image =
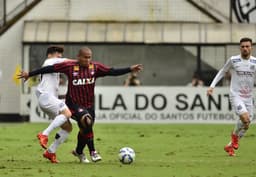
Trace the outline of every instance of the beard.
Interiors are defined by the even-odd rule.
[[[250,56],[250,52],[242,52],[241,54],[243,58],[248,59]]]

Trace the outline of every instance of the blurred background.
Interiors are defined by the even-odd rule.
[[[27,83],[23,83],[16,78],[16,74],[22,69],[26,71],[39,68],[45,59],[46,50],[49,45],[56,44],[65,46],[64,57],[76,58],[77,52],[82,46],[89,46],[93,51],[93,59],[114,67],[124,67],[141,62],[144,66],[144,71],[138,76],[143,87],[191,87],[193,78],[199,78],[202,82],[201,86],[208,86],[217,72],[230,56],[239,54],[239,41],[241,37],[251,37],[254,41],[256,34],[256,1],[250,0],[119,0],[0,0],[0,121],[25,121],[29,120],[30,99],[31,87],[37,85],[38,79],[32,79]],[[123,86],[127,76],[114,78],[105,78],[97,80],[97,86]],[[219,86],[227,86],[230,78],[228,74],[220,83]]]

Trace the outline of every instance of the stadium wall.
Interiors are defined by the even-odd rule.
[[[23,93],[23,89],[19,80],[16,79],[16,75],[19,70],[25,66],[30,66],[27,63],[30,59],[28,54],[30,47],[29,45],[24,45],[23,41],[24,21],[50,20],[57,21],[55,20],[86,21],[114,21],[159,22],[159,21],[166,22],[210,23],[215,22],[209,17],[199,11],[185,0],[166,0],[168,1],[156,0],[151,1],[145,0],[126,0],[128,1],[112,0],[105,1],[99,0],[53,0],[43,0],[27,14],[24,16],[0,37],[0,68],[2,75],[0,82],[0,120],[7,115],[18,115],[23,112],[22,104],[28,104],[29,95]],[[44,44],[48,44],[52,41],[48,41]],[[185,43],[187,41],[181,41]]]
[[[0,61],[1,63],[0,68],[2,72],[0,95],[0,114],[20,114],[20,100],[22,99],[19,81],[14,78],[16,72],[23,66],[24,62],[29,60],[23,57],[24,50],[22,42],[23,36],[23,22],[26,20],[90,20],[97,20],[101,21],[106,20],[134,20],[138,21],[143,20],[155,21],[162,20],[164,21],[169,20],[179,20],[184,19],[184,21],[201,21],[210,22],[209,18],[202,15],[193,7],[189,5],[184,1],[177,1],[173,2],[169,1],[145,1],[139,1],[135,0],[123,1],[109,0],[111,1],[79,0],[70,1],[68,0],[57,0],[53,1],[49,0],[43,0],[19,21],[14,26],[1,36],[0,45]],[[192,13],[183,14],[186,16],[178,16],[174,15],[178,8],[175,8],[171,5],[176,2],[179,8],[185,8],[190,12],[192,12],[193,16],[188,15]],[[172,11],[170,15],[170,10]]]
[[[109,0],[105,1],[99,0],[53,0],[55,1],[48,0],[44,0],[35,9],[34,13],[30,13],[27,19],[30,20],[43,20],[50,19],[54,18],[54,20],[73,20],[100,21],[160,21],[197,22],[214,22],[213,20],[204,14],[199,11],[185,0],[150,0],[152,1],[144,0]]]

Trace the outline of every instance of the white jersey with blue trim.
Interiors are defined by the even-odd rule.
[[[253,93],[253,89],[255,80],[256,72],[256,58],[252,56],[251,55],[249,59],[243,59],[240,54],[236,56],[232,56],[219,71],[212,82],[210,86],[210,87],[214,88],[218,82],[222,79],[227,71],[231,70],[231,83],[230,88],[231,96],[240,96],[245,98],[252,97]]]
[[[41,76],[41,80],[38,86],[37,87],[37,95],[43,93],[47,93],[53,95],[57,97],[58,96],[59,82],[59,73],[46,73],[48,74],[44,74]],[[43,67],[52,65],[63,62],[67,59],[65,58],[49,58],[45,60],[42,66]]]

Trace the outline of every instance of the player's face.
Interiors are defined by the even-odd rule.
[[[92,58],[92,52],[88,50],[84,50],[86,51],[82,51],[78,56],[79,62],[81,66],[88,66]]]
[[[252,44],[248,41],[244,42],[243,41],[240,45],[240,50],[242,57],[248,59],[250,57],[252,49]]]

